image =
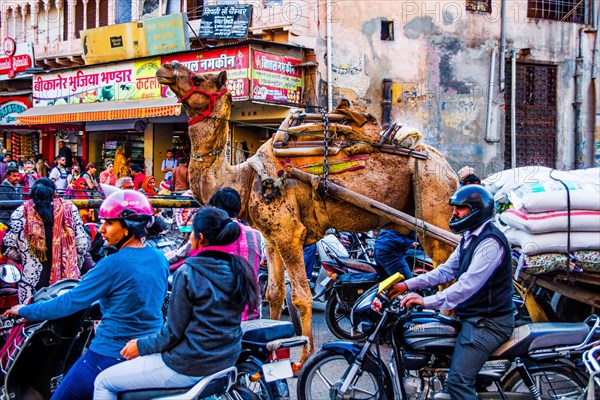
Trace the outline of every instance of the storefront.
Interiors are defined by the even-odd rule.
[[[100,170],[107,159],[112,158],[119,147],[124,149],[126,157],[137,163],[144,165],[144,160],[152,158],[152,124],[148,123],[148,118],[179,116],[181,107],[174,98],[161,98],[161,91],[154,75],[160,64],[160,58],[155,57],[109,65],[81,68],[34,76],[33,83],[33,107],[18,117],[19,123],[31,125],[62,124],[81,124],[82,143],[85,147],[82,152],[84,163],[91,162],[96,163]]]
[[[223,70],[227,71],[228,89],[232,96],[233,102],[230,124],[230,135],[227,155],[231,163],[236,164],[243,161],[257,150],[276,130],[291,108],[299,106],[303,87],[303,74],[301,68],[295,68],[303,61],[303,52],[301,48],[287,45],[278,47],[276,43],[250,40],[245,45],[229,46],[203,51],[181,53],[162,57],[162,63],[180,62],[193,72],[204,73],[217,73]],[[165,87],[163,91],[165,96],[174,95]]]
[[[0,58],[0,81],[2,81],[2,91],[0,91],[0,154],[11,153],[13,159],[21,165],[27,160],[32,160],[40,151],[41,132],[35,127],[17,126],[16,118],[32,106],[31,100],[30,75],[26,74],[25,70],[33,65],[33,47],[31,43],[23,43],[16,45],[12,38],[7,37],[3,45],[3,54]]]
[[[147,174],[152,174],[161,179],[160,165],[170,148],[177,158],[188,157],[190,146],[187,131],[187,119],[173,93],[166,87],[158,84],[155,75],[160,65],[176,61],[185,65],[193,72],[212,73],[227,69],[229,90],[234,100],[230,124],[229,155],[233,164],[242,161],[268,139],[286,115],[290,107],[299,105],[302,89],[302,70],[294,67],[302,62],[302,49],[289,46],[278,47],[268,41],[269,53],[264,48],[266,43],[248,40],[248,44],[201,51],[180,53],[161,57],[153,57],[108,64],[91,66],[36,75],[33,79],[33,107],[17,117],[21,124],[31,125],[60,124],[81,124],[82,154],[85,161],[96,163],[99,169],[121,149],[130,162],[144,165]]]

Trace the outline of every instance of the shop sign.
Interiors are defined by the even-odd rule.
[[[189,50],[190,44],[187,27],[187,14],[172,14],[161,17],[149,19],[143,21],[147,47],[147,55],[151,56]]]
[[[161,88],[154,75],[160,66],[160,58],[156,57],[98,67],[84,68],[57,73],[33,76],[33,97],[34,107],[73,104],[101,102],[131,101],[143,99],[161,98]]]
[[[161,58],[163,64],[177,62],[184,65],[193,72],[202,73],[218,73],[223,70],[227,70],[227,80],[228,89],[234,100],[247,100],[249,97],[249,46],[242,47],[222,49],[165,56]],[[166,85],[163,88],[163,97],[173,97],[175,96]]]
[[[148,56],[147,50],[145,34],[143,26],[139,27],[138,22],[130,22],[126,23],[106,26],[98,28],[81,31],[81,38],[83,53],[83,57],[87,65],[126,59],[130,59]]]
[[[187,15],[179,13],[137,22],[130,22],[81,31],[81,38],[84,58],[86,65],[129,59],[139,58],[181,51],[189,50],[189,39],[187,35]]]
[[[0,125],[16,125],[16,121],[15,117],[31,107],[31,104],[29,98],[24,96],[13,96],[15,97],[0,98]]]
[[[208,5],[204,6],[204,11],[201,20],[200,28],[198,34],[200,38],[238,39],[246,38],[249,26],[252,19],[252,5],[230,4],[232,5]]]
[[[6,41],[4,43],[5,47],[4,50],[5,56],[0,57],[0,80],[12,79],[18,75],[23,75],[26,69],[31,68],[33,64],[33,47],[32,43],[20,43],[7,52]]]
[[[6,56],[10,57],[14,55],[16,50],[16,44],[14,39],[10,37],[6,37],[3,43],[3,50]]]
[[[284,56],[253,50],[253,57],[252,82],[252,99],[254,100],[284,104],[299,104],[301,99],[302,77],[302,69],[293,67],[303,61]]]

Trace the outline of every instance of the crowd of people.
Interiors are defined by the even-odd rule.
[[[154,176],[145,174],[143,167],[126,159],[123,148],[119,146],[113,159],[104,160],[103,170],[99,172],[96,163],[87,163],[84,169],[80,158],[73,156],[71,149],[61,140],[53,166],[49,166],[47,160],[40,154],[35,157],[35,162],[28,160],[19,163],[13,160],[10,152],[0,156],[0,175],[4,179],[0,185],[0,200],[21,200],[29,198],[30,192],[34,182],[41,178],[49,178],[55,185],[57,195],[69,199],[85,199],[96,198],[101,195],[102,187],[110,186],[122,189],[133,189],[138,190],[148,196],[178,192],[182,193],[189,190],[188,159],[183,157],[178,160],[174,158],[172,150],[167,150],[166,159],[162,161],[161,170],[165,177],[161,182]],[[87,209],[79,210],[84,222],[91,222],[96,220],[93,212]],[[10,211],[0,210],[0,222],[8,226],[10,218]]]
[[[119,391],[152,387],[179,387],[192,385],[204,376],[235,364],[241,350],[241,320],[260,317],[257,278],[262,242],[262,236],[238,218],[241,208],[240,195],[231,188],[220,189],[210,198],[209,205],[192,214],[189,252],[175,270],[167,320],[163,325],[162,307],[167,293],[167,280],[171,269],[163,253],[145,244],[145,238],[157,214],[147,197],[160,193],[155,176],[146,176],[139,165],[132,164],[128,176],[115,175],[116,160],[105,161],[104,169],[96,179],[97,167],[90,162],[82,173],[63,150],[56,159],[57,165],[44,178],[31,162],[23,172],[8,165],[0,194],[2,200],[22,200],[24,186],[28,188],[28,199],[14,211],[0,211],[0,222],[8,224],[1,253],[22,265],[22,280],[19,284],[19,304],[5,312],[4,316],[19,316],[34,321],[60,318],[99,302],[102,312],[102,319],[89,348],[71,368],[53,395],[53,399],[116,399]],[[433,271],[398,284],[392,291],[395,295],[456,280],[454,284],[432,296],[423,298],[416,293],[407,294],[401,302],[407,306],[419,305],[442,310],[454,309],[462,324],[449,375],[451,398],[456,399],[475,398],[475,376],[487,358],[513,331],[510,251],[504,235],[490,223],[494,210],[494,199],[471,172],[460,179],[463,186],[449,199],[454,211],[449,228],[465,236],[447,262]],[[90,268],[83,267],[90,253],[92,238],[86,230],[80,212],[67,197],[79,198],[89,191],[100,190],[100,184],[119,188],[104,200],[98,214],[102,247],[109,248]],[[401,247],[403,251],[418,244],[414,236],[398,238],[383,232],[376,257],[390,273],[401,271],[410,276],[407,266],[390,255],[387,249]],[[161,169],[175,190],[187,190],[187,160],[175,160],[168,151]],[[74,289],[52,300],[27,305],[27,299],[37,290],[64,279],[81,279]]]

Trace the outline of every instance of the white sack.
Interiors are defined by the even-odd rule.
[[[534,235],[526,232],[514,229],[510,229],[504,232],[510,244],[521,247],[523,255],[532,255],[546,253],[567,253],[567,232],[562,232],[546,233]],[[570,236],[570,251],[581,250],[600,250],[600,232],[572,232]]]
[[[567,192],[564,186],[559,182],[553,180],[540,183],[525,184],[508,192],[508,197],[515,209],[519,210],[523,209],[531,213],[568,210],[567,197]],[[564,181],[569,190],[571,210],[595,210],[600,211],[600,186],[570,181]]]
[[[547,181],[554,181],[550,176],[550,172],[554,178],[582,183],[590,183],[600,185],[600,168],[594,168],[566,171],[554,170],[550,168],[538,166],[527,166],[501,171],[491,175],[481,182],[494,196],[497,201],[505,197],[508,191],[524,184],[533,183],[539,183]]]
[[[513,228],[530,233],[568,232],[568,211],[556,211],[540,213],[530,213],[514,209],[510,209],[500,214],[499,218],[503,223]],[[588,210],[571,210],[570,215],[570,228],[571,232],[600,232],[600,211]]]

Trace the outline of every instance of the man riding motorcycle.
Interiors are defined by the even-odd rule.
[[[448,389],[452,400],[472,399],[476,398],[475,379],[477,374],[493,352],[510,337],[514,328],[512,293],[512,270],[510,248],[506,238],[490,221],[494,215],[495,207],[493,196],[484,187],[477,185],[469,185],[461,188],[451,196],[449,204],[455,207],[449,225],[450,229],[456,233],[463,233],[463,237],[459,245],[446,262],[432,271],[398,284],[392,290],[394,296],[402,294],[409,290],[421,289],[449,282],[456,278],[456,282],[444,290],[424,298],[416,293],[409,293],[401,300],[401,305],[407,307],[419,305],[428,309],[453,310],[462,323],[462,328],[457,339],[448,378]]]

